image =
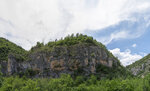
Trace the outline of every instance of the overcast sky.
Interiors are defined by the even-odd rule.
[[[86,34],[92,36],[99,41],[106,45],[109,50],[116,56],[120,59],[123,65],[127,65],[141,58],[149,53],[150,49],[149,45],[150,45],[149,39],[150,39],[150,10],[150,0],[0,0],[0,36],[8,39],[28,50],[38,41],[47,43],[49,41],[53,40],[57,38],[58,39],[72,33],[81,33]]]

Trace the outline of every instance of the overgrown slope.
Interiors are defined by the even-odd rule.
[[[128,66],[127,65],[127,69],[133,73],[134,75],[139,76],[143,76],[147,75],[150,71],[150,54],[148,54],[148,55],[139,60],[132,64]]]
[[[129,74],[129,72],[121,65],[119,60],[115,57],[107,49],[102,43],[98,42],[91,37],[86,35],[79,34],[73,35],[68,36],[63,39],[52,41],[46,44],[44,44],[39,42],[38,41],[36,46],[32,47],[30,51],[26,51],[20,47],[2,38],[3,49],[7,51],[2,51],[0,52],[3,59],[1,60],[8,60],[8,62],[1,62],[2,68],[2,72],[6,75],[12,75],[16,74],[20,76],[27,75],[25,76],[32,77],[58,77],[63,73],[69,74],[72,76],[82,75],[86,76],[95,75],[99,77],[99,78],[104,77],[109,78],[125,76]],[[9,55],[12,54],[13,52],[13,55]]]
[[[8,55],[11,54],[24,58],[22,57],[25,55],[26,51],[22,48],[19,46],[18,46],[15,44],[6,39],[0,37],[0,61],[5,61],[3,60],[7,61],[8,59]]]
[[[105,46],[104,44],[103,46],[103,44],[99,42],[94,39],[93,38],[93,37],[81,34],[79,34],[77,33],[76,35],[72,34],[73,35],[69,35],[63,39],[63,38],[59,40],[52,41],[48,42],[45,46],[43,43],[37,42],[37,45],[31,48],[32,49],[28,52],[30,53],[42,51],[47,52],[52,51],[54,47],[61,47],[59,46],[64,47],[70,47],[74,45],[79,45],[83,46],[81,45],[92,46],[98,46],[106,51],[109,56],[115,58],[116,58],[116,61],[117,59],[119,63],[119,60],[115,57],[113,56],[111,52],[109,52]]]

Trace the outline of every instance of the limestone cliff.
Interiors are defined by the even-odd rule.
[[[0,61],[2,73],[7,76],[12,75],[17,75],[21,76],[25,75],[31,77],[59,77],[62,73],[69,74],[73,76],[82,75],[86,76],[90,76],[91,74],[99,76],[99,77],[112,76],[116,75],[117,76],[124,75],[126,71],[122,65],[121,67],[119,60],[112,55],[104,46],[91,38],[85,36],[81,38],[80,37],[76,37],[66,38],[66,39],[55,42],[51,42],[46,45],[40,44],[39,44],[31,49],[28,53],[27,57],[23,59],[23,58],[18,57],[18,53],[17,56],[13,54],[8,54],[8,60],[2,60]],[[85,40],[80,40],[83,39]],[[71,42],[74,41],[76,42]]]

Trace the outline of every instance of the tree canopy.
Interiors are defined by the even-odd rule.
[[[17,45],[3,38],[0,38],[0,59],[1,61],[8,60],[8,56],[9,54],[20,55],[24,56],[24,55],[26,52],[24,49]]]

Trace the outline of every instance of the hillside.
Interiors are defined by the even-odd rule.
[[[1,51],[1,56],[4,57],[1,61],[2,71],[4,75],[19,75],[20,77],[24,76],[31,77],[53,77],[55,78],[60,77],[61,74],[66,73],[64,74],[69,74],[73,77],[81,75],[84,76],[89,77],[87,76],[93,75],[97,76],[99,79],[103,78],[124,77],[129,73],[121,64],[120,66],[120,61],[111,54],[102,43],[98,42],[91,37],[86,35],[79,34],[73,35],[68,36],[63,39],[52,41],[46,44],[40,43],[38,41],[36,46],[32,47],[30,51],[26,51],[20,47],[7,40],[3,39],[2,44],[3,44],[3,48],[7,48],[8,45],[8,51],[6,52]],[[13,54],[9,53],[13,52]],[[2,55],[5,54],[5,56]]]
[[[150,71],[150,54],[149,54],[143,58],[128,66],[127,67],[128,70],[132,72],[132,74],[134,74],[136,76],[143,76],[147,75]]]
[[[26,51],[24,49],[17,45],[4,38],[1,38],[0,36],[0,61],[7,61],[8,59],[8,55],[10,54],[14,54],[15,55],[23,58],[25,55]]]

